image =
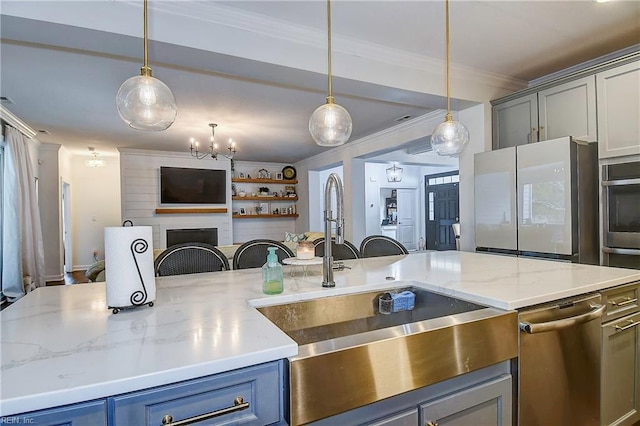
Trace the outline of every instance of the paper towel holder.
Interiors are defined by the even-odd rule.
[[[154,307],[154,301],[148,301],[149,293],[141,271],[137,256],[147,252],[150,246],[149,242],[144,238],[137,238],[131,242],[129,249],[134,263],[141,288],[132,292],[129,297],[130,304],[125,306],[108,306],[114,315],[125,309],[131,309],[147,305],[150,307]],[[130,220],[126,220],[122,223],[122,227],[133,227],[133,222]],[[154,295],[156,290],[151,290]],[[152,295],[151,297],[156,297]]]

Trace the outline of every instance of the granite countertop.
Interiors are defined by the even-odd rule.
[[[344,261],[351,269],[335,272],[336,288],[321,288],[321,267],[309,267],[305,276],[300,272],[293,278],[285,269],[285,290],[281,295],[265,296],[261,291],[261,271],[256,269],[158,278],[155,306],[123,311],[114,316],[106,305],[105,283],[97,283],[39,288],[0,313],[1,386],[0,415],[9,415],[109,396],[213,374],[297,355],[297,344],[263,317],[254,307],[353,292],[407,285],[415,285],[497,308],[511,310],[624,284],[640,279],[640,271],[483,254],[450,251],[446,252],[421,252],[408,255]]]

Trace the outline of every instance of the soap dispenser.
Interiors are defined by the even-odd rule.
[[[276,247],[268,247],[267,262],[262,266],[263,288],[263,293],[268,294],[278,294],[283,292],[283,266],[278,262],[278,258],[275,252]]]

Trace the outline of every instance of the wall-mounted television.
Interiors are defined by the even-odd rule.
[[[162,204],[225,204],[227,195],[226,188],[227,184],[226,179],[226,170],[220,170],[167,167],[160,167],[160,190],[161,194],[160,199]]]

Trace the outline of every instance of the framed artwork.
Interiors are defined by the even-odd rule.
[[[269,214],[269,207],[268,203],[259,203],[258,209],[259,207],[260,214]]]
[[[244,208],[240,208],[239,211],[239,215],[246,215],[246,209]]]
[[[279,172],[277,174],[276,172],[275,179],[278,180],[283,180],[283,173]]]

